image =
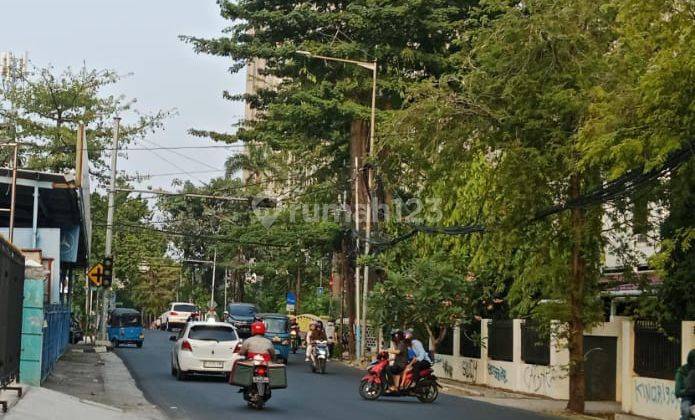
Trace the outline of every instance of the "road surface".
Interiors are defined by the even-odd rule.
[[[489,420],[493,419],[526,420],[548,418],[536,414],[443,394],[432,404],[424,404],[413,398],[382,398],[376,401],[365,401],[358,395],[358,385],[363,372],[337,363],[329,363],[326,375],[313,374],[300,355],[291,356],[288,367],[288,389],[274,391],[271,399],[263,411],[250,410],[236,388],[227,384],[220,378],[195,377],[186,381],[177,381],[170,373],[170,333],[158,331],[146,331],[144,348],[126,347],[117,348],[116,352],[124,362],[149,401],[158,406],[172,419],[216,419],[227,418],[254,419],[351,420],[355,419],[444,420]]]

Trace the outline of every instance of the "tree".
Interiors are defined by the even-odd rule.
[[[109,95],[103,92],[116,84],[122,78],[113,70],[91,70],[84,67],[75,72],[70,68],[58,74],[52,67],[34,68],[0,84],[0,135],[22,143],[21,160],[23,168],[61,173],[74,169],[77,128],[80,122],[85,124],[89,155],[95,171],[93,175],[102,178],[106,168],[105,156],[108,156],[111,143],[113,118],[131,112],[138,117],[135,123],[122,125],[120,132],[120,143],[124,149],[134,140],[160,127],[163,121],[170,113],[161,111],[151,115],[141,114],[134,109],[135,100],[119,96]]]
[[[485,226],[485,231],[462,238],[429,237],[422,252],[432,253],[432,248],[451,248],[456,255],[463,255],[472,274],[493,272],[501,279],[513,278],[509,297],[512,310],[516,315],[559,319],[567,324],[566,336],[570,353],[570,410],[581,412],[584,408],[583,331],[601,318],[596,301],[602,246],[601,206],[571,206],[570,210],[537,216],[558,203],[580,202],[582,197],[607,179],[604,161],[586,161],[584,152],[603,140],[599,137],[581,135],[593,100],[593,89],[607,72],[604,59],[615,36],[612,31],[613,13],[598,3],[533,1],[524,3],[488,2],[476,9],[461,38],[460,69],[411,91],[411,101],[404,111],[393,112],[388,147],[393,154],[393,167],[409,157],[408,169],[400,174],[393,169],[394,182],[404,183],[412,195],[441,198],[442,226],[474,224]],[[539,305],[540,299],[550,303]]]
[[[465,275],[457,271],[447,259],[440,255],[428,259],[422,258],[394,270],[389,270],[387,279],[375,285],[369,299],[370,309],[370,317],[379,325],[397,327],[417,327],[426,330],[436,347],[443,339],[450,327],[460,320],[473,304],[469,301],[476,298],[471,292],[472,284],[464,280]]]

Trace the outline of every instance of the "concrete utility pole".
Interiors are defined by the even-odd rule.
[[[355,313],[356,317],[355,336],[356,343],[355,354],[357,359],[360,359],[362,354],[361,337],[361,321],[360,312],[361,308],[360,303],[360,269],[356,265],[355,270]],[[355,208],[354,218],[355,216],[355,227],[357,234],[355,235],[356,247],[356,254],[359,254],[360,248],[359,232],[360,228],[359,215],[359,161],[358,157],[355,157],[355,174],[354,172],[355,180],[354,184],[355,186],[354,196]]]
[[[107,221],[104,257],[112,257],[113,227],[115,204],[117,164],[118,140],[121,117],[114,117],[114,124],[111,163],[111,173],[110,186],[108,200]],[[104,341],[107,339],[106,332],[106,318],[108,314],[109,300],[110,292],[103,288],[102,293],[102,314],[100,322],[99,338]]]
[[[215,247],[213,261],[212,274],[212,278],[211,297],[210,306],[212,309],[215,305],[214,303],[215,285],[216,267],[217,255],[217,251]]]
[[[370,161],[368,168],[367,204],[366,227],[366,235],[364,254],[367,258],[370,253],[371,227],[374,208],[373,205],[374,200],[373,183],[373,165]],[[373,63],[372,74],[373,72],[371,107],[370,130],[370,134],[368,154],[369,161],[374,157],[376,101],[377,67],[376,58]],[[364,279],[362,305],[363,304],[361,324],[364,329],[361,343],[361,348],[362,354],[366,354],[366,336],[367,324],[366,320],[369,279],[369,265],[367,261],[364,267]]]
[[[377,72],[378,65],[376,59],[371,62],[367,62],[320,55],[305,51],[296,51],[297,54],[312,58],[352,64],[372,71],[372,87],[370,129],[370,135],[368,155],[369,159],[373,158],[375,138],[375,131]],[[356,349],[356,353],[358,360],[363,355],[366,348],[366,320],[369,273],[369,266],[365,263],[364,272],[364,282],[362,290],[362,304],[360,309],[359,267],[356,267],[356,318],[358,321],[356,328],[356,336],[357,342]],[[373,165],[370,164],[368,170],[366,233],[364,255],[368,256],[370,252],[370,244],[372,216]],[[356,197],[358,196],[359,170],[357,169],[355,176],[356,192]],[[358,213],[358,204],[356,199],[355,204],[356,213]],[[356,223],[358,235],[359,233],[359,223]],[[359,239],[357,249],[359,253]],[[356,167],[358,169],[356,156]]]

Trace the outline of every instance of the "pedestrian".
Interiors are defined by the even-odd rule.
[[[691,408],[695,403],[695,349],[692,349],[688,354],[687,359],[687,363],[680,367],[677,371],[675,377],[675,396],[681,399],[681,420],[688,420],[691,416]]]

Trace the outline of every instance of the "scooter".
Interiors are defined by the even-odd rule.
[[[312,347],[311,362],[311,366],[312,372],[324,374],[326,370],[326,366],[328,355],[328,346],[327,341],[315,341]]]
[[[382,352],[377,356],[377,360],[371,364],[366,375],[362,379],[360,383],[359,392],[360,396],[367,400],[377,400],[380,396],[395,397],[416,397],[420,401],[424,403],[432,403],[437,399],[440,386],[431,368],[424,369],[420,371],[417,380],[413,379],[413,371],[409,370],[405,375],[404,386],[396,391],[389,391],[389,385],[391,382],[391,375],[387,373],[389,364],[388,357],[388,353]]]
[[[257,409],[262,409],[264,405],[271,397],[270,379],[268,373],[269,368],[270,356],[266,354],[257,354],[250,357],[253,367],[252,384],[248,387],[244,387],[239,391],[243,393],[243,397],[250,407]]]

